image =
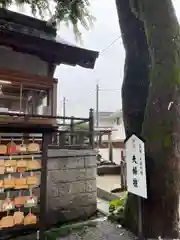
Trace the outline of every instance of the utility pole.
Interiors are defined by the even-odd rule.
[[[67,116],[66,115],[66,97],[64,97],[63,100],[63,117]],[[64,120],[66,119],[63,119],[63,123],[64,125],[66,121]]]
[[[96,84],[96,126],[97,130],[96,141],[96,148],[99,149],[99,145],[98,147],[99,143],[98,129],[99,123],[99,84]]]
[[[99,125],[99,86],[100,85],[96,84],[96,127],[100,126]]]

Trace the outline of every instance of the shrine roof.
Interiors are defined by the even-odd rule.
[[[51,26],[45,21],[14,12],[1,8],[0,9],[0,32],[1,36],[0,41],[0,45],[4,45],[10,47],[16,51],[28,53],[38,56],[42,59],[49,62],[56,64],[60,64],[61,63],[69,65],[79,65],[85,68],[94,68],[95,62],[98,57],[99,53],[96,51],[85,49],[78,47],[66,41],[56,34],[57,29]]]

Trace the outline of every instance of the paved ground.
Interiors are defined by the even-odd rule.
[[[131,240],[135,239],[132,235],[118,225],[112,223],[106,220],[107,221],[97,223],[96,226],[86,226],[82,229],[77,232],[73,232],[69,235],[65,237],[60,237],[55,239],[58,240]]]
[[[116,175],[105,175],[103,176],[98,176],[96,177],[97,181],[97,187],[101,189],[110,193],[113,189],[119,188],[121,187],[120,180],[120,176]],[[115,196],[119,197],[123,194],[120,192],[116,193],[113,193],[113,195],[117,195]],[[102,197],[100,196],[99,196],[97,197]]]
[[[98,211],[99,211],[104,214],[107,215],[109,214],[109,202],[105,200],[98,198],[97,199],[97,207]]]
[[[106,175],[102,176],[98,176],[96,177],[97,181],[97,187],[98,187],[109,192],[114,189],[116,188],[120,188],[120,176],[116,175]]]
[[[121,227],[121,226],[111,222],[106,219],[101,218],[101,221],[97,222],[97,221],[93,223],[82,226],[81,227],[75,228],[69,232],[69,234],[62,231],[58,233],[54,234],[48,234],[49,236],[45,239],[48,240],[134,240],[135,238],[128,232]],[[36,235],[32,235],[30,236],[19,237],[15,239],[13,240],[37,240]]]

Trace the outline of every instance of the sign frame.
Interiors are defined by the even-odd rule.
[[[145,145],[143,140],[133,133],[132,135],[125,140],[125,156],[126,160],[127,180],[127,186],[128,192],[132,193],[143,198],[147,199],[147,183],[145,155]]]
[[[137,211],[138,217],[138,238],[139,240],[143,240],[144,239],[142,223],[142,198],[147,199],[147,174],[146,169],[145,148],[145,141],[140,137],[135,134],[133,134],[128,137],[124,140],[125,146],[125,154],[127,177],[127,186],[128,192],[129,192],[137,196],[137,200],[138,212]],[[138,172],[142,175],[137,176]],[[138,178],[134,178],[134,174],[136,177]],[[135,183],[134,179],[136,179]],[[139,187],[138,189],[138,185],[139,183]]]

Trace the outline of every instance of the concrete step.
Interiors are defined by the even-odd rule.
[[[109,201],[103,200],[105,199],[97,198],[97,207],[98,211],[107,216],[108,214],[109,216]]]
[[[116,188],[120,188],[121,187],[120,176],[116,175],[106,175],[102,176],[97,176],[97,187],[98,187],[107,191],[110,192],[114,189]]]
[[[97,188],[97,197],[101,199],[105,199],[104,200],[109,202],[110,201],[114,200],[119,199],[119,196],[103,189],[98,187]]]
[[[119,188],[121,187],[120,182],[120,176],[114,175],[109,175],[107,176],[97,176],[97,194],[98,198],[105,199],[103,200],[109,201],[114,200],[119,198],[119,195],[110,192],[115,188]]]
[[[119,177],[120,173],[120,165],[101,165],[103,166],[98,166],[97,170],[97,174],[100,175],[118,175]]]

